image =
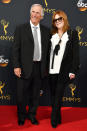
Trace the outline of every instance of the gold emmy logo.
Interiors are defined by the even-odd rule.
[[[0,35],[0,40],[11,41],[13,42],[14,40],[14,36],[10,35],[7,35],[8,31],[7,33],[7,27],[8,29],[9,21],[8,23],[5,19],[1,19],[0,21],[0,25],[4,26],[3,27],[3,29],[4,35]]]
[[[45,0],[45,4],[47,8],[48,5],[47,0]]]
[[[7,35],[7,31],[6,28],[8,27],[9,23],[10,22],[6,22],[3,18],[1,21],[1,25],[3,25],[5,35]]]
[[[5,85],[5,83],[2,83],[0,80],[0,92],[2,96],[3,92],[2,89]]]
[[[69,84],[69,87],[71,90],[72,97],[75,95],[74,92],[76,88],[76,85],[72,84]]]
[[[11,2],[11,0],[2,0],[2,3],[6,3],[7,4]]]
[[[54,13],[55,11],[55,9],[51,8],[48,7],[48,3],[47,0],[44,0],[44,1],[46,8],[44,8],[44,12],[49,13]]]
[[[83,32],[83,28],[82,28],[79,26],[77,26],[76,29],[78,33],[79,40],[81,40],[81,35]]]

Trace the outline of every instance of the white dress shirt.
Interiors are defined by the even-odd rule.
[[[41,49],[41,34],[40,29],[40,25],[39,24],[35,27],[37,27],[37,32],[39,45],[40,56],[38,60],[36,61],[41,61],[41,52],[42,54]],[[35,25],[32,24],[31,19],[30,22],[32,33],[33,35]]]
[[[63,57],[64,54],[67,41],[69,40],[67,32],[65,32],[62,37],[61,39],[60,48],[58,52],[58,55],[55,54],[54,60],[53,69],[51,69],[52,64],[53,52],[55,48],[55,47],[58,43],[60,41],[60,37],[59,37],[58,33],[54,34],[51,39],[52,46],[51,47],[50,61],[50,66],[49,73],[52,74],[59,74],[60,73],[60,69]]]

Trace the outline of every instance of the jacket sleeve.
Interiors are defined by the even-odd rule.
[[[49,69],[50,61],[50,57],[51,45],[51,40],[50,40],[52,35],[49,33],[49,41],[48,45],[47,58],[47,72],[49,75]]]
[[[73,30],[72,33],[72,39],[73,53],[73,59],[72,64],[71,73],[72,73],[76,74],[78,71],[80,66],[79,53],[79,41],[78,34],[76,30]]]
[[[17,27],[14,33],[14,41],[12,49],[12,59],[13,67],[16,68],[20,67],[20,56],[21,42],[21,36],[19,27]]]

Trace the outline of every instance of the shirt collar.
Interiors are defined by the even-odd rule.
[[[39,23],[36,27],[33,23],[32,25],[31,19],[30,22],[31,28],[35,27],[40,28],[40,27]]]
[[[52,34],[51,42],[55,43],[54,42],[57,44],[60,39],[58,33],[57,33],[53,35]],[[65,42],[69,40],[67,32],[65,32],[61,38],[61,40]]]

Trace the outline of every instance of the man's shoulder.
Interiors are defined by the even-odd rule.
[[[50,27],[49,29],[47,26],[40,24],[40,27],[44,29],[45,30],[50,31]]]
[[[17,25],[16,28],[17,29],[23,29],[30,25],[29,23],[22,23],[24,24]]]

